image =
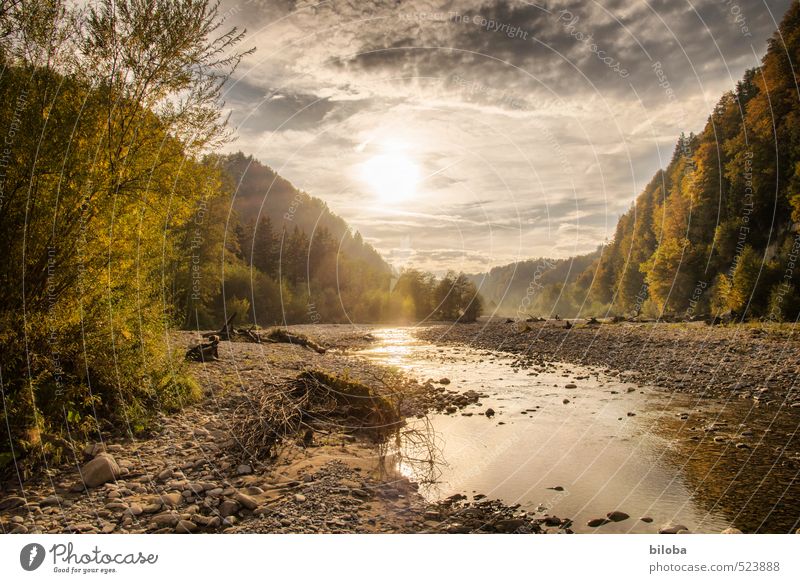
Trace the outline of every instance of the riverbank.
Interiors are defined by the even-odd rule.
[[[600,367],[607,373],[625,381],[693,394],[698,396],[749,399],[759,406],[792,408],[800,414],[800,393],[795,385],[800,371],[800,338],[790,326],[757,326],[753,325],[709,326],[702,323],[678,324],[654,323],[603,323],[591,325],[579,322],[567,330],[563,321],[520,323],[495,320],[470,324],[434,325],[417,329],[416,336],[429,342],[447,344],[462,344],[481,349],[499,351],[516,355],[518,367],[527,368],[555,361]]]
[[[309,369],[358,381],[378,392],[401,392],[403,416],[421,416],[431,410],[457,410],[478,401],[478,394],[470,397],[431,383],[420,384],[350,354],[372,343],[368,328],[341,326],[298,326],[292,331],[309,334],[329,349],[324,355],[298,345],[221,342],[217,361],[188,364],[191,373],[203,389],[203,400],[174,415],[163,417],[155,434],[128,439],[123,430],[77,452],[71,460],[58,466],[41,468],[28,478],[4,483],[0,492],[0,531],[4,533],[188,533],[200,532],[331,533],[492,532],[539,532],[569,527],[552,518],[536,517],[497,502],[456,498],[431,504],[417,493],[418,485],[395,472],[379,443],[345,426],[285,440],[274,459],[254,459],[236,442],[243,409],[262,386],[281,386]],[[174,333],[174,349],[181,352],[199,340],[199,333]]]

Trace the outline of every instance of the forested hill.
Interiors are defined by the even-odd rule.
[[[279,232],[285,229],[291,232],[295,225],[308,234],[325,229],[339,246],[342,252],[365,261],[377,269],[389,272],[390,267],[372,246],[364,243],[359,233],[352,230],[345,220],[332,212],[324,201],[301,191],[271,168],[250,156],[238,152],[222,158],[222,168],[232,181],[234,193],[233,206],[242,225],[251,227],[263,219],[269,219],[272,228]]]
[[[582,276],[563,290],[583,315],[622,314],[672,315],[686,317],[729,313],[737,318],[796,319],[800,310],[796,263],[800,249],[800,94],[794,63],[800,62],[800,2],[794,1],[771,40],[760,67],[748,71],[734,89],[722,96],[699,135],[680,136],[668,167],[656,174],[626,214],[620,218],[613,239]]]
[[[495,267],[486,273],[472,274],[467,276],[478,289],[485,302],[487,312],[500,316],[522,317],[547,314],[575,314],[580,307],[574,304],[575,298],[563,292],[585,272],[588,266],[600,256],[600,249],[594,252],[566,259],[538,258]]]
[[[235,313],[239,324],[271,325],[275,323],[377,321],[384,315],[392,270],[375,249],[319,199],[300,191],[270,168],[249,156],[237,153],[207,160],[220,174],[223,187],[197,205],[197,213],[202,214],[202,226],[191,231],[184,245],[191,248],[197,268],[191,272],[191,282],[184,282],[181,288],[189,292],[178,301],[185,326],[205,328],[220,325],[221,321]]]

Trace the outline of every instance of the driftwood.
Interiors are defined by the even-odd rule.
[[[205,333],[203,335],[204,338],[209,338],[215,336],[222,340],[233,341],[241,341],[257,343],[261,343],[262,339],[254,328],[244,329],[246,328],[234,328],[232,324],[236,316],[236,312],[230,316],[225,324],[218,331]]]
[[[220,340],[230,340],[232,335],[234,331],[231,325],[236,316],[236,313],[233,313],[219,331],[206,333],[201,336],[204,338],[209,338],[213,336],[217,336]]]
[[[218,360],[218,351],[219,337],[215,335],[209,335],[209,343],[202,343],[193,347],[189,348],[185,356],[186,360],[200,362],[213,361]]]
[[[305,336],[298,334],[294,334],[285,329],[275,328],[268,333],[262,340],[275,343],[286,343],[299,345],[313,350],[320,354],[324,354],[326,352],[326,348]]]

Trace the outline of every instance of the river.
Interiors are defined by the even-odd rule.
[[[749,400],[724,402],[620,381],[611,371],[562,363],[547,363],[525,369],[515,365],[513,356],[461,346],[438,346],[416,339],[411,328],[374,329],[375,344],[357,354],[379,364],[393,366],[422,381],[449,378],[448,389],[462,391],[472,389],[487,395],[480,403],[453,414],[433,414],[424,419],[409,419],[407,427],[427,430],[436,451],[434,465],[406,462],[429,455],[407,440],[394,454],[399,471],[420,484],[420,492],[431,501],[457,494],[485,496],[520,505],[524,510],[573,519],[575,532],[624,533],[652,533],[669,523],[685,525],[691,532],[719,532],[731,526],[747,532],[788,532],[796,527],[800,509],[797,457],[784,448],[792,439],[798,425],[767,410],[757,410]],[[587,523],[615,510],[629,514],[631,518],[590,528]],[[488,408],[497,412],[492,417],[484,415]]]

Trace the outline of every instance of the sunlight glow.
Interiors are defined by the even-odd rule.
[[[420,171],[418,165],[402,153],[388,153],[376,155],[363,164],[361,170],[361,177],[371,188],[380,200],[387,203],[397,203],[412,197],[416,192],[417,186],[420,180]]]

